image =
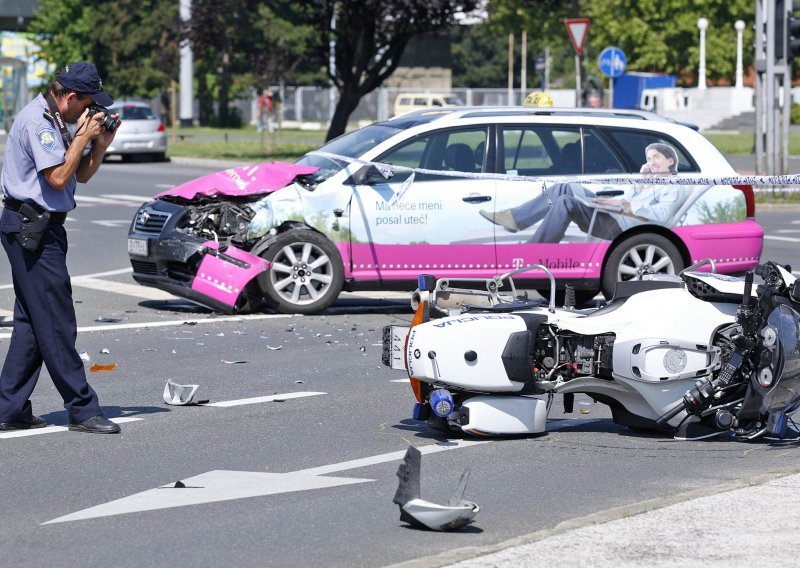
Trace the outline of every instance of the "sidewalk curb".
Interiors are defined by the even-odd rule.
[[[762,485],[772,480],[800,473],[800,466],[792,466],[736,480],[721,483],[712,487],[703,488],[679,494],[647,500],[563,521],[552,528],[544,529],[495,544],[478,547],[466,547],[387,566],[384,568],[442,568],[456,563],[499,552],[512,548],[537,542],[546,538],[565,533],[584,527],[597,524],[602,524],[629,517],[700,498],[725,493],[739,489]]]

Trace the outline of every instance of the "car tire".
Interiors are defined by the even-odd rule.
[[[243,314],[248,314],[260,311],[261,308],[264,301],[264,296],[259,286],[258,282],[255,279],[246,285],[234,307],[234,313]]]
[[[618,281],[639,280],[646,274],[677,274],[685,268],[683,259],[677,247],[667,238],[661,235],[649,233],[641,233],[633,236],[619,243],[612,251],[607,260],[602,277],[602,291],[605,297],[610,300],[613,296]]]
[[[312,230],[291,230],[278,235],[275,240],[260,256],[273,264],[271,268],[258,276],[258,284],[271,306],[281,313],[311,314],[319,312],[332,304],[340,293],[344,280],[344,271],[341,256],[335,245],[327,238]]]

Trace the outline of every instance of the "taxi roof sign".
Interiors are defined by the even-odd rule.
[[[578,56],[582,55],[583,50],[588,33],[590,22],[590,20],[585,18],[581,18],[579,19],[566,19],[565,22],[569,36]]]

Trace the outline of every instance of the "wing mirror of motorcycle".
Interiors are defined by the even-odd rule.
[[[432,275],[423,274],[418,277],[418,289],[421,291],[432,292],[435,290],[436,282],[436,277]]]
[[[800,280],[796,280],[792,285],[790,292],[790,297],[794,302],[800,303]]]

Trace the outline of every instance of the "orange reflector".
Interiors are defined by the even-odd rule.
[[[114,363],[104,365],[98,364],[94,364],[89,368],[90,372],[113,371],[118,366]]]
[[[421,300],[410,324],[409,329],[404,348],[404,353],[407,354],[408,346],[408,337],[409,339],[411,329],[415,326],[429,321],[429,309],[427,300]],[[409,372],[409,377],[412,389],[416,398],[417,402],[422,403],[424,398],[422,382],[412,377]],[[406,360],[406,366],[408,372],[408,364]]]

